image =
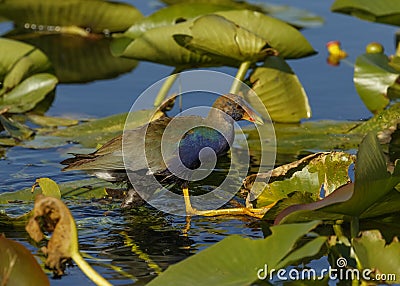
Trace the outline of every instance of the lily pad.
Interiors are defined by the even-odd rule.
[[[321,200],[313,203],[302,205],[294,205],[287,208],[279,214],[275,220],[276,223],[299,221],[308,220],[317,217],[321,219],[337,220],[338,219],[347,220],[352,217],[368,217],[368,209],[377,202],[384,198],[400,181],[400,163],[395,166],[393,173],[389,173],[387,170],[385,159],[381,148],[374,134],[370,132],[365,138],[361,144],[358,152],[355,173],[355,182],[344,186],[336,190],[332,194]]]
[[[221,16],[215,15],[204,15],[193,20],[192,25],[188,28],[192,31],[189,35],[181,34],[175,34],[173,37],[180,45],[196,53],[207,55],[215,59],[216,62],[237,62],[237,65],[245,61],[256,62],[265,58],[272,51],[271,50],[266,40],[234,23]]]
[[[133,39],[126,36],[114,39],[111,45],[111,50],[114,55],[142,60],[150,61],[182,68],[197,66],[206,66],[231,65],[236,66],[240,63],[236,61],[221,62],[221,58],[214,59],[206,55],[201,55],[190,51],[180,46],[174,39],[174,35],[185,35],[193,37],[191,28],[197,18],[173,25],[156,28],[147,31],[137,38]],[[300,32],[291,26],[281,21],[256,12],[245,10],[240,10],[236,11],[221,11],[213,14],[221,16],[253,34],[257,35],[261,38],[280,54],[283,58],[297,58],[311,55],[315,53],[312,47]],[[237,39],[238,43],[242,43],[246,37]],[[240,52],[248,54],[252,52],[246,49]],[[217,38],[213,39],[209,38],[207,41],[213,40],[217,42]],[[252,43],[248,43],[247,48],[251,47]],[[203,32],[208,33],[208,29]],[[228,22],[221,21],[223,24]]]
[[[16,27],[22,28],[29,24],[28,28],[44,31],[57,32],[56,27],[63,26],[77,26],[95,33],[124,31],[141,18],[142,14],[134,7],[129,4],[96,0],[78,1],[80,0],[66,0],[61,2],[49,0],[5,0],[0,3],[0,15],[15,22]]]
[[[277,51],[282,58],[289,59],[295,59],[305,57],[316,54],[316,52],[306,38],[297,29],[282,21],[255,11],[243,10],[235,10],[231,11],[222,11],[214,13],[222,16],[240,26],[265,39],[271,47]]]
[[[388,89],[395,84],[399,77],[399,72],[389,65],[389,59],[383,54],[365,54],[358,57],[355,64],[354,79],[355,86],[357,91],[364,103],[371,112],[376,113],[383,110],[390,102],[388,95]]]
[[[355,238],[351,241],[356,255],[360,264],[363,269],[373,269],[375,273],[371,273],[371,279],[375,276],[376,280],[391,284],[400,283],[400,244],[397,238],[391,243],[387,245],[381,234],[378,230],[363,231],[360,238]],[[385,274],[386,279],[378,279],[379,275]]]
[[[397,1],[387,0],[373,1],[375,0],[336,0],[330,9],[335,12],[351,15],[368,21],[377,22],[394,25],[400,26],[400,5]]]
[[[47,73],[51,67],[49,60],[41,51],[30,45],[20,42],[12,40],[0,38],[0,81],[4,83],[0,89],[0,108],[8,108],[8,112],[24,112],[33,109],[39,102],[43,100],[48,93],[53,90],[58,81],[56,77],[51,74]]]
[[[311,118],[311,110],[306,93],[298,78],[287,63],[281,57],[273,57],[271,56],[266,59],[263,65],[254,69],[250,76],[251,87],[261,99],[267,109],[272,120],[276,122],[283,122],[287,123],[299,122],[302,118]]]
[[[50,285],[49,279],[40,266],[30,251],[21,244],[12,240],[6,238],[2,235],[0,235],[0,251],[2,254],[0,257],[1,280],[4,285],[44,285],[42,286]]]
[[[226,1],[230,3],[215,4],[211,3],[200,3],[196,2],[192,3],[182,3],[162,8],[154,13],[138,22],[129,28],[123,35],[127,37],[134,38],[138,37],[148,30],[164,26],[169,26],[184,21],[194,18],[201,15],[208,14],[218,11],[235,9],[237,2],[232,2]]]
[[[148,284],[152,286],[157,285],[222,285],[248,285],[258,280],[258,276],[267,278],[269,273],[265,273],[265,267],[278,269],[286,266],[293,262],[302,258],[315,255],[326,241],[326,237],[316,237],[304,245],[294,250],[296,242],[307,233],[318,225],[319,221],[313,221],[302,224],[291,224],[271,227],[272,234],[266,238],[261,240],[254,240],[235,235],[227,237],[221,241],[175,265],[171,266]]]
[[[80,122],[78,120],[74,119],[47,116],[30,113],[27,114],[27,119],[28,119],[35,124],[36,124],[43,127],[50,127],[67,126],[71,126],[76,125]]]
[[[252,194],[259,194],[256,199],[256,204],[257,208],[266,206],[274,202],[287,197],[287,195],[293,192],[309,193],[314,200],[327,196],[339,187],[348,183],[350,180],[348,176],[348,168],[354,161],[353,156],[347,153],[341,152],[326,152],[322,153],[318,153],[307,156],[298,161],[275,168],[270,174],[263,174],[251,175],[245,179],[244,184],[247,189],[251,189],[250,196],[251,201]],[[262,180],[264,176],[270,180],[266,182]],[[258,180],[254,182],[256,176]]]

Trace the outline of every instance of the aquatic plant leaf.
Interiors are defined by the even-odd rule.
[[[297,29],[282,21],[255,11],[243,10],[233,10],[229,11],[222,11],[214,13],[221,16],[231,21],[257,35],[265,39],[272,48],[278,51],[280,57],[287,59],[293,59],[300,58],[316,54],[316,52],[306,38]]]
[[[194,66],[198,67],[203,66],[215,66],[222,65],[219,63],[214,63],[212,58],[207,56],[194,53],[188,50],[176,43],[173,37],[174,34],[186,34],[190,33],[189,26],[190,28],[191,22],[189,21],[184,22],[169,26],[164,26],[148,30],[139,37],[134,39],[124,36],[113,39],[110,47],[113,55],[123,57],[154,62],[166,65],[183,68]]]
[[[385,54],[365,54],[358,57],[355,64],[354,77],[354,81],[356,89],[359,95],[368,109],[374,113],[381,111],[389,104],[390,100],[388,96],[388,88],[394,85],[399,76],[399,72],[397,71],[389,65],[389,60]]]
[[[45,238],[43,231],[52,232],[52,236],[47,246],[42,248],[42,250],[47,256],[46,263],[46,267],[53,270],[55,274],[59,276],[63,274],[65,269],[66,263],[70,262],[73,254],[78,252],[78,238],[75,223],[69,210],[60,200],[52,197],[48,197],[40,194],[35,197],[35,205],[33,211],[33,217],[31,218],[26,226],[26,230],[33,240],[39,242]],[[40,222],[42,220],[42,228]]]
[[[0,279],[3,285],[44,285],[42,286],[50,285],[49,279],[40,266],[33,255],[32,255],[28,249],[18,242],[8,239],[4,235],[0,235],[0,270],[1,268]]]
[[[336,190],[332,194],[321,200],[313,203],[301,205],[294,205],[287,208],[280,213],[275,219],[275,223],[290,222],[308,220],[314,218],[333,220],[342,219],[346,220],[350,217],[369,217],[368,211],[373,205],[382,200],[385,196],[391,192],[396,185],[400,183],[400,165],[399,160],[394,168],[393,174],[388,172],[384,155],[378,141],[373,133],[368,133],[360,145],[355,166],[355,182],[346,185]],[[388,207],[382,204],[383,208]],[[374,212],[377,211],[375,206]]]
[[[56,117],[40,115],[32,113],[27,113],[29,114],[26,114],[28,120],[29,120],[35,124],[36,124],[43,127],[50,127],[67,126],[71,126],[76,125],[80,122],[76,119],[64,118],[60,117]]]
[[[35,132],[26,126],[16,121],[15,121],[11,118],[6,118],[5,116],[1,115],[0,116],[0,123],[3,127],[9,134],[12,138],[16,139],[21,141],[27,139],[33,135]]]
[[[40,179],[36,179],[36,181],[32,188],[34,189],[37,186],[39,186],[43,195],[52,197],[60,199],[61,197],[61,193],[57,183],[52,180],[48,178],[38,178]]]
[[[297,8],[290,5],[278,5],[266,3],[261,4],[263,12],[272,17],[277,18],[297,28],[312,28],[321,26],[324,22],[323,18],[309,11],[302,9]]]
[[[368,0],[336,0],[330,9],[335,12],[346,14],[363,19],[369,21],[382,23],[400,26],[400,5],[397,1],[385,0],[378,1]]]
[[[256,206],[261,207],[266,206],[274,202],[287,197],[287,195],[293,192],[310,193],[311,197],[316,201],[321,195],[325,197],[341,186],[347,184],[350,180],[348,176],[348,171],[349,167],[354,161],[354,157],[348,153],[340,152],[324,152],[310,155],[299,160],[276,168],[267,174],[249,175],[244,181],[244,186],[248,189],[253,191],[249,193],[251,200],[255,199],[253,195],[258,195],[256,198]],[[262,180],[264,176],[270,180],[266,182]]]
[[[40,194],[36,196],[33,212],[33,215],[28,222],[25,228],[31,238],[37,242],[42,241],[45,237],[44,232],[53,234],[45,247],[44,245],[41,249],[47,257],[45,264],[47,268],[51,269],[56,276],[60,276],[64,274],[65,267],[73,260],[88,277],[90,279],[98,285],[111,286],[111,284],[97,273],[82,257],[79,252],[78,235],[74,219],[67,206],[60,200],[56,198],[45,196]]]
[[[386,276],[391,273],[391,279],[387,279],[386,281],[381,281],[391,284],[400,283],[400,244],[397,238],[393,240],[390,244],[387,244],[378,230],[362,231],[361,233],[361,237],[351,239],[354,250],[356,256],[363,269],[369,269],[374,270],[374,274],[386,274]]]
[[[234,23],[221,16],[215,15],[205,15],[194,19],[190,28],[191,32],[189,35],[181,34],[175,34],[174,39],[182,46],[196,53],[208,55],[213,58],[218,62],[237,62],[237,65],[245,61],[256,62],[265,58],[271,51],[266,40]]]
[[[111,188],[116,186],[113,184],[100,179],[94,178],[89,178],[91,179],[86,179],[62,183],[58,184],[61,194],[62,198],[89,199],[102,198],[107,195],[105,188]],[[0,204],[6,204],[13,201],[34,201],[35,196],[42,193],[42,191],[39,184],[39,187],[34,189],[34,192],[32,192],[32,188],[27,188],[16,191],[10,192],[2,192],[0,195]]]
[[[283,122],[287,123],[299,122],[302,118],[311,118],[311,110],[306,93],[298,78],[287,63],[280,57],[270,56],[265,60],[263,65],[255,68],[250,75],[250,81],[252,89],[253,89],[265,105],[272,120],[276,122]]]
[[[138,62],[134,60],[115,57],[111,54],[110,48],[111,38],[91,38],[68,34],[44,34],[32,33],[28,34],[16,35],[12,34],[7,36],[15,39],[19,39],[36,47],[43,51],[48,56],[52,63],[55,74],[61,83],[84,83],[96,80],[113,78],[121,74],[130,72],[137,66]]]
[[[173,25],[179,22],[185,21],[201,15],[208,14],[218,11],[236,9],[235,2],[217,4],[207,3],[196,3],[198,2],[190,3],[185,2],[178,4],[174,5],[162,8],[163,9],[158,10],[149,16],[144,18],[129,28],[123,35],[127,37],[134,38],[138,37],[148,30],[159,27]]]
[[[320,26],[324,23],[322,18],[308,11],[291,6],[285,5],[280,5],[261,3],[250,3],[242,1],[226,0],[163,0],[164,3],[174,6],[206,5],[213,6],[217,5],[225,7],[230,7],[230,10],[241,10],[246,9],[263,13],[286,22],[291,25],[298,28],[308,28]],[[219,9],[223,11],[227,9]]]
[[[325,243],[326,237],[316,237],[306,244],[293,251],[295,247],[296,242],[307,233],[318,225],[318,220],[301,224],[290,224],[271,227],[272,234],[264,239],[254,240],[235,235],[230,236],[202,251],[188,258],[177,264],[171,266],[164,272],[149,283],[150,286],[159,285],[244,285],[248,285],[257,280],[257,274],[264,275],[265,265],[268,265],[268,269],[284,267],[298,259],[315,255],[319,250],[321,246]]]
[[[57,32],[60,31],[54,27],[58,26],[77,26],[95,33],[124,31],[143,16],[135,7],[128,4],[97,0],[89,0],[85,1],[73,0],[66,0],[61,2],[48,0],[5,0],[0,3],[0,15],[8,19],[13,21],[16,26],[22,28],[26,23],[30,24],[29,28],[34,28],[44,31]],[[54,26],[48,31],[48,26]]]
[[[52,90],[57,82],[57,79],[53,76],[43,72],[48,72],[51,67],[49,60],[41,51],[30,45],[20,42],[8,39],[0,38],[0,82],[3,83],[0,89],[0,105],[3,109],[6,105],[9,109],[9,112],[23,112],[27,110],[32,109],[39,99],[43,99],[45,94]],[[21,97],[26,94],[26,104],[21,101]],[[18,106],[13,106],[15,104]]]
[[[386,109],[378,113],[371,118],[367,121],[360,124],[348,132],[351,134],[365,134],[369,132],[373,132],[377,133],[389,129],[396,129],[397,124],[400,123],[400,103],[395,103]]]
[[[206,55],[201,55],[190,51],[180,46],[174,39],[174,35],[184,35],[192,37],[192,32],[190,28],[196,20],[196,18],[173,25],[160,27],[148,30],[139,37],[135,39],[125,36],[114,39],[111,45],[111,50],[114,55],[142,60],[150,61],[182,68],[197,66],[217,66],[222,65],[239,66],[238,61],[226,60],[223,63],[221,58],[213,58]],[[316,54],[312,47],[302,34],[297,30],[291,26],[279,20],[264,15],[260,13],[246,10],[235,10],[233,11],[220,11],[212,14],[221,16],[253,34],[257,35],[265,41],[274,49],[278,51],[280,56],[286,58],[297,58]]]
[[[46,95],[53,90],[58,82],[58,79],[54,75],[46,73],[39,73],[29,77],[20,83],[10,91],[1,97],[0,98],[0,108],[7,108],[9,113],[23,113],[34,109],[36,105],[45,99]]]

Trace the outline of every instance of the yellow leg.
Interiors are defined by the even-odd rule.
[[[262,218],[266,212],[276,204],[275,202],[265,207],[259,208],[248,208],[244,207],[224,209],[212,210],[200,211],[193,208],[190,201],[189,192],[188,188],[183,188],[183,193],[186,211],[187,216],[199,215],[204,216],[208,216],[231,215],[246,215],[258,218]]]

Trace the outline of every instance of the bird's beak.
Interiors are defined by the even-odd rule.
[[[246,111],[242,118],[244,120],[246,120],[254,123],[260,125],[264,124],[264,122],[263,120],[255,111],[251,110],[246,110]]]

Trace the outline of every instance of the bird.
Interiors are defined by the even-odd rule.
[[[229,151],[235,136],[234,125],[236,121],[246,120],[258,124],[263,124],[263,120],[242,96],[229,93],[218,97],[214,102],[205,118],[200,116],[177,116],[172,118],[167,116],[162,117],[136,128],[124,131],[124,133],[110,140],[94,152],[87,154],[74,154],[74,157],[64,160],[60,163],[65,166],[62,171],[80,170],[87,172],[107,181],[119,183],[129,181],[127,174],[135,174],[135,182],[144,176],[154,176],[159,182],[173,182],[181,184],[186,210],[186,215],[213,215],[213,212],[197,210],[191,206],[188,187],[192,174],[189,170],[195,170],[201,166],[202,162],[225,154]],[[130,188],[121,207],[126,208],[134,206],[139,199],[134,188]],[[213,151],[214,155],[201,158],[201,151],[205,148]],[[162,144],[171,149],[166,156],[161,150]],[[128,164],[124,163],[124,151],[132,158]],[[249,213],[249,210],[236,210],[242,213]],[[235,214],[235,211],[228,211],[227,214]]]

